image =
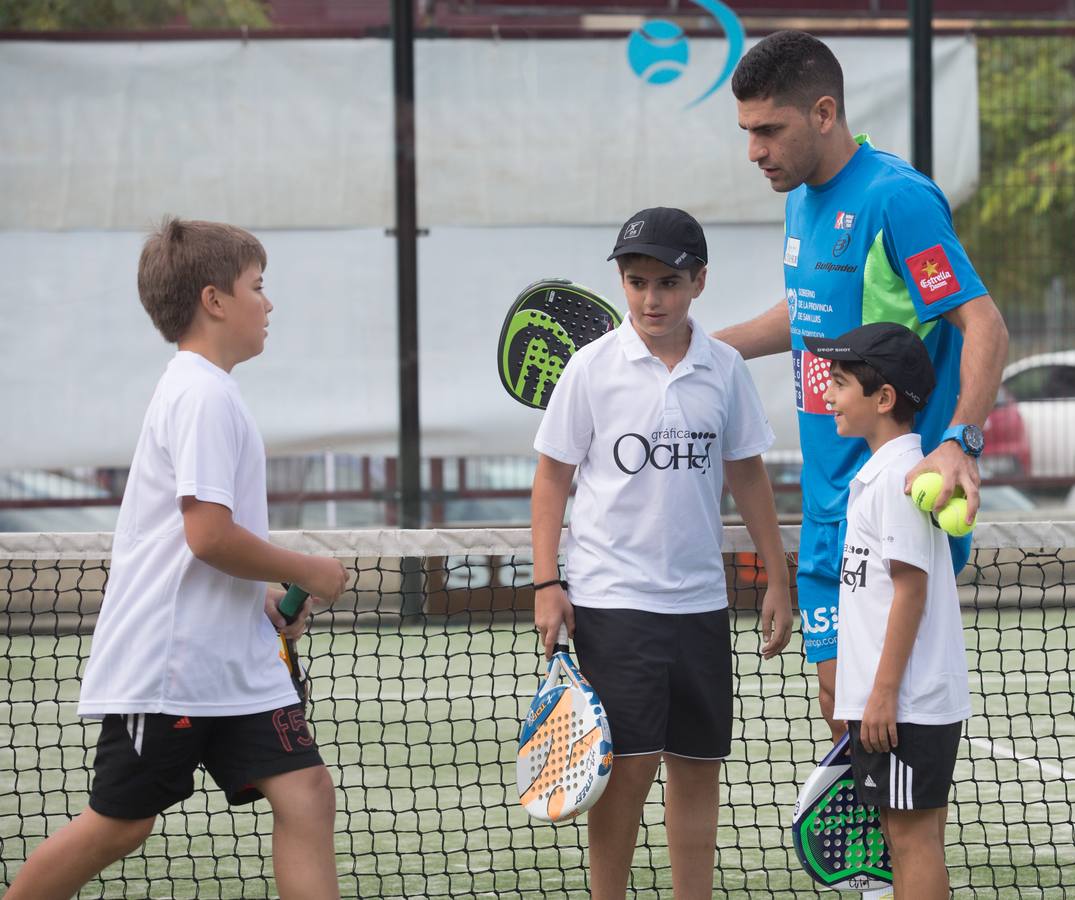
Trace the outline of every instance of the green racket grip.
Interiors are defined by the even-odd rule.
[[[278,608],[288,624],[292,624],[296,619],[306,600],[310,594],[297,585],[292,585],[287,588],[286,593],[279,603]]]

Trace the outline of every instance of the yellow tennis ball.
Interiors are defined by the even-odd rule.
[[[966,524],[967,504],[965,498],[953,497],[936,515],[937,522],[944,531],[953,536],[960,537],[970,533],[974,529],[977,516],[970,524]]]
[[[934,505],[943,485],[943,480],[941,474],[934,472],[925,472],[916,477],[912,484],[911,496],[916,506],[920,509],[927,512],[933,511]]]

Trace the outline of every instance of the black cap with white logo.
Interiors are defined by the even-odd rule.
[[[657,207],[640,211],[630,218],[620,230],[616,244],[608,260],[628,254],[639,254],[653,257],[675,269],[687,269],[699,263],[706,264],[708,259],[707,246],[702,228],[694,217],[680,209],[663,207]]]
[[[899,323],[878,322],[860,326],[834,339],[826,338],[803,337],[807,348],[815,356],[831,360],[865,362],[898,391],[908,398],[916,410],[921,410],[936,383],[933,365],[924,343],[914,332]]]

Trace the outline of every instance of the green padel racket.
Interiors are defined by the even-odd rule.
[[[803,868],[819,884],[838,891],[861,891],[867,896],[890,887],[892,880],[890,856],[882,833],[878,810],[859,803],[851,770],[849,739],[846,733],[812,773],[802,788],[795,807],[792,828],[794,846]]]
[[[614,329],[622,322],[622,316],[607,300],[589,289],[565,279],[547,278],[530,284],[517,297],[508,312],[499,339],[497,353],[500,378],[508,393],[522,404],[535,409],[545,409],[555,386],[570,357],[582,347]]]
[[[295,641],[286,639],[283,634],[280,634],[281,649],[279,654],[287,666],[300,701],[305,704],[309,697],[310,689],[309,679],[298,655]],[[284,585],[286,592],[277,607],[289,625],[295,621],[309,594],[297,585]]]

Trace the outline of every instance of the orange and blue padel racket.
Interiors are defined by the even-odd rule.
[[[604,791],[612,769],[612,740],[606,715],[594,690],[578,670],[570,656],[566,626],[561,626],[554,654],[549,662],[547,675],[534,698],[522,724],[517,761],[517,782],[521,803],[534,818],[548,822],[558,822],[572,818],[593,806]]]

